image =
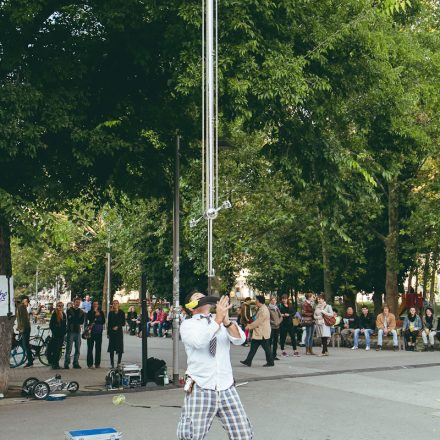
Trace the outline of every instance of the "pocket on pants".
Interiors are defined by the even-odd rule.
[[[192,419],[188,417],[184,416],[181,416],[179,422],[177,433],[178,440],[192,440],[193,438],[193,426]]]

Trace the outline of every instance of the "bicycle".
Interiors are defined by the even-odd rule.
[[[50,329],[37,326],[37,334],[30,338],[30,347],[34,359],[38,358],[41,364],[49,367],[50,363],[47,357],[47,351],[49,343],[51,339],[50,335],[45,336],[45,333],[50,331]],[[19,335],[14,335],[10,356],[10,368],[15,368],[24,364],[27,360],[27,356],[23,346],[22,337],[19,333]],[[64,345],[60,351],[60,360],[64,349]]]

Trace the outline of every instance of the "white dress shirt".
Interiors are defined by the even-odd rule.
[[[245,335],[241,328],[237,327],[240,334],[240,338],[234,338],[222,324],[219,326],[215,321],[215,315],[211,316],[210,322],[198,313],[191,318],[184,321],[181,325],[180,332],[187,356],[187,367],[186,374],[192,378],[198,386],[202,388],[221,391],[230,388],[234,381],[232,372],[232,368],[230,358],[230,345],[231,341],[235,345],[242,345],[245,341]],[[217,336],[216,355],[212,356],[209,351],[209,343],[213,336]]]

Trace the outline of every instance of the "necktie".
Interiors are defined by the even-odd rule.
[[[216,336],[213,336],[210,341],[209,344],[209,350],[210,354],[214,357],[216,354],[217,339]],[[206,315],[208,316],[201,315],[201,318],[207,319],[209,325],[211,322],[211,315]]]

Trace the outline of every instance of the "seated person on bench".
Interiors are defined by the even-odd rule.
[[[353,350],[358,349],[359,338],[361,334],[365,335],[366,350],[370,350],[370,337],[373,332],[374,334],[375,324],[375,319],[374,315],[370,313],[367,306],[362,306],[362,312],[358,320],[358,326],[355,331],[354,338],[354,344],[352,348]]]
[[[395,352],[398,348],[398,340],[396,328],[396,322],[395,315],[391,313],[388,305],[384,303],[383,308],[383,312],[377,316],[376,325],[378,329],[378,345],[376,351],[382,350],[382,345],[383,337],[391,335],[393,339],[393,348]]]

